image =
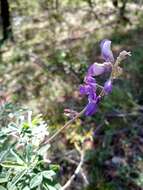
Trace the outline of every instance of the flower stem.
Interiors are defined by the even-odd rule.
[[[76,116],[71,119],[61,128],[57,131],[45,142],[44,143],[43,145],[48,143],[52,141],[54,138],[66,128],[67,128],[77,119],[82,116],[85,111],[85,107],[81,112],[77,113]]]

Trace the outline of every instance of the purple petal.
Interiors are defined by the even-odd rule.
[[[105,82],[104,87],[105,94],[108,95],[110,92],[111,94],[112,88],[112,82],[113,81],[109,80]]]
[[[110,40],[107,39],[103,39],[100,43],[100,48],[102,49],[105,42]]]
[[[91,87],[88,85],[80,85],[79,89],[80,93],[81,94],[86,95],[84,94],[89,94],[89,91]]]
[[[97,96],[96,97],[96,93],[94,89],[93,88],[89,91],[88,100],[90,102],[91,102],[95,101]]]
[[[96,81],[92,76],[88,75],[86,77],[85,75],[84,81],[86,84],[96,87]]]
[[[106,61],[108,62],[112,62],[113,64],[114,60],[113,53],[112,54],[111,47],[111,41],[107,39],[103,40],[102,40],[100,44],[102,58]]]
[[[97,106],[96,102],[89,102],[87,106],[86,107],[85,114],[86,116],[90,116],[94,114],[94,112],[95,114],[97,110]]]
[[[102,97],[98,96],[97,95],[96,100],[89,102],[86,107],[85,114],[86,116],[90,116],[97,112],[99,101],[100,103],[101,98]]]
[[[103,64],[95,63],[90,66],[88,70],[88,75],[93,76],[97,76],[103,74],[104,72],[108,72],[111,71],[112,66],[110,62],[104,62]]]
[[[80,90],[80,94],[84,95],[88,95],[88,100],[91,101],[96,100],[96,95],[95,88],[93,86],[89,85],[80,85],[79,92]]]
[[[84,79],[85,84],[88,85],[95,90],[96,88],[96,81],[92,76],[88,75],[86,75]]]

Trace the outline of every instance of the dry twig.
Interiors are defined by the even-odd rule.
[[[75,171],[71,177],[70,178],[65,184],[62,188],[61,190],[64,190],[68,188],[71,184],[75,178],[79,173],[80,172],[84,162],[84,153],[82,150],[81,154],[81,158],[79,163]]]

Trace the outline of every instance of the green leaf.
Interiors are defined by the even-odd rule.
[[[30,189],[27,185],[26,188],[25,186],[23,190],[30,190]]]
[[[41,121],[42,123],[42,119],[41,115],[37,115],[37,116],[33,118],[32,123],[33,126],[35,126],[39,124]]]
[[[47,185],[48,189],[51,190],[57,190],[54,186],[50,185]]]
[[[1,162],[1,166],[5,167],[6,168],[11,168],[20,169],[24,169],[27,167],[25,165],[21,165],[15,162],[7,161],[2,163]]]
[[[18,163],[22,165],[26,163],[24,161],[21,157],[21,156],[12,149],[10,149],[11,154],[13,155]]]
[[[0,190],[8,190],[6,188],[0,185]]]
[[[9,147],[7,150],[3,151],[1,151],[0,157],[0,161],[1,163],[4,159],[9,153]]]
[[[8,190],[17,190],[17,187],[10,182],[8,182],[7,187]]]
[[[56,190],[62,190],[62,187],[58,182],[55,186]]]
[[[8,180],[7,178],[0,178],[0,183],[4,183],[9,181]]]
[[[27,173],[27,170],[23,170],[19,172],[18,172],[14,178],[13,178],[11,182],[13,185],[17,185],[15,184],[18,183],[21,178]]]
[[[62,190],[62,188],[60,184],[55,181],[51,181],[53,182],[47,180],[45,184],[43,184],[44,188],[47,190]]]
[[[56,164],[50,164],[49,168],[54,171],[57,172],[60,170],[60,166]]]
[[[30,182],[30,188],[34,188],[38,186],[42,183],[43,177],[41,173],[38,173],[35,177],[34,176]]]
[[[32,144],[27,144],[26,147],[26,161],[29,162],[31,161],[33,154],[33,148]]]
[[[9,176],[7,174],[3,173],[1,174],[0,175],[0,183],[4,183],[8,181]]]
[[[51,180],[53,180],[53,176],[57,175],[56,174],[53,170],[48,170],[50,171],[43,171],[42,174],[44,178]]]
[[[23,128],[26,129],[30,128],[29,124],[30,123],[26,122],[24,123],[23,124]]]
[[[48,144],[45,144],[47,145],[44,145],[39,149],[38,154],[42,156],[45,154],[50,147],[52,145]]]

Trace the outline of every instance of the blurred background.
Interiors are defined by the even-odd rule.
[[[68,190],[80,190],[84,189],[93,190],[142,190],[143,184],[143,97],[143,90],[142,86],[143,78],[143,0],[31,0],[1,0],[0,27],[0,103],[5,99],[19,105],[25,106],[33,110],[34,114],[42,113],[49,126],[51,133],[60,128],[69,118],[64,115],[65,108],[81,111],[86,104],[86,99],[80,96],[78,89],[90,64],[96,61],[103,63],[100,54],[99,44],[102,39],[107,38],[112,41],[112,49],[116,58],[121,50],[131,51],[132,56],[122,63],[124,70],[122,77],[114,82],[113,92],[102,101],[98,113],[91,117],[84,118],[84,116],[59,136],[53,145],[52,159],[59,163],[61,167],[61,175],[59,176],[62,184],[66,181],[73,172],[78,160],[78,156],[74,151],[76,142],[78,144],[86,140],[84,146],[87,146],[87,154],[84,168],[84,172],[88,180],[89,184],[86,188],[81,176],[77,177]],[[107,76],[97,78],[101,85]],[[100,130],[95,137],[94,130],[100,126]]]

